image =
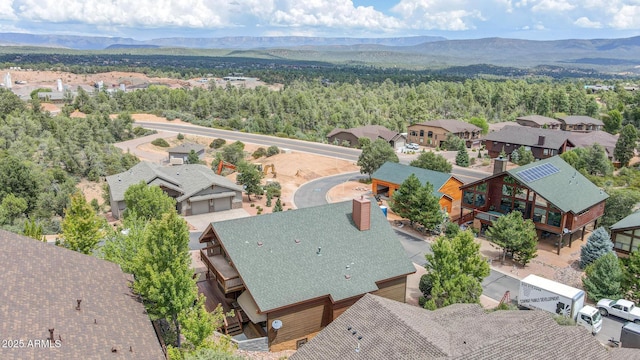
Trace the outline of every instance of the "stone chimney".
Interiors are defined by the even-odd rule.
[[[494,159],[494,164],[493,175],[505,172],[507,168],[507,160],[501,157],[499,157]]]
[[[538,137],[538,141],[537,145],[544,145],[545,140],[545,136],[541,135]]]
[[[371,201],[361,196],[360,199],[354,199],[352,205],[352,214],[353,220],[357,228],[361,231],[370,230],[371,206]]]

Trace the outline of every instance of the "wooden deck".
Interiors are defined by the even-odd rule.
[[[218,305],[221,305],[226,315],[233,309],[231,304],[235,301],[234,299],[226,298],[222,293],[214,280],[205,280],[197,282],[199,293],[204,294],[206,298],[205,307],[208,312],[212,312],[216,309]],[[242,333],[242,319],[237,312],[233,317],[225,317],[225,323],[221,331],[231,336]]]
[[[236,269],[220,254],[211,255],[207,253],[206,249],[201,249],[200,253],[202,261],[204,262],[208,270],[224,290],[226,294],[228,294],[236,291],[240,291],[244,289],[244,285]]]

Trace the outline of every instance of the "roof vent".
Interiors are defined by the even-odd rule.
[[[117,349],[114,347],[112,347],[111,350],[112,353],[117,353]]]
[[[82,300],[81,299],[77,299],[77,303],[76,310],[81,310],[81,304]]]
[[[295,239],[295,243],[298,244],[302,243],[301,242],[301,240],[297,239]]]
[[[321,247],[318,247],[318,249],[316,253],[318,256],[322,256],[321,251]]]
[[[345,279],[348,280],[352,279],[351,278],[351,275],[347,275],[349,274],[345,275]],[[354,333],[355,335],[355,330]]]
[[[52,329],[48,329],[48,330],[50,334],[50,340],[53,341],[54,341],[54,328],[50,328]]]
[[[258,240],[257,244],[259,247],[263,246],[263,242],[259,241]]]

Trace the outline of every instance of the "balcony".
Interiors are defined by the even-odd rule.
[[[200,250],[201,259],[206,265],[209,273],[212,273],[214,278],[224,292],[226,294],[244,290],[244,285],[237,271],[221,253],[216,254],[211,248],[205,248]],[[207,255],[208,253],[213,255]]]

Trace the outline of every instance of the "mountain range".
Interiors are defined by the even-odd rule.
[[[526,68],[544,65],[568,67],[593,68],[601,72],[633,74],[640,74],[640,37],[613,39],[574,39],[541,41],[501,38],[489,38],[462,40],[450,40],[442,37],[422,36],[386,38],[313,37],[293,36],[269,37],[171,38],[164,38],[141,41],[129,38],[60,35],[41,35],[17,33],[0,33],[0,46],[29,46],[66,49],[115,52],[120,51],[132,52],[136,49],[150,49],[186,48],[201,54],[212,49],[226,49],[226,56],[241,57],[253,57],[310,61],[327,61],[335,63],[366,64],[387,66],[400,65],[416,68],[436,68],[485,64]]]

